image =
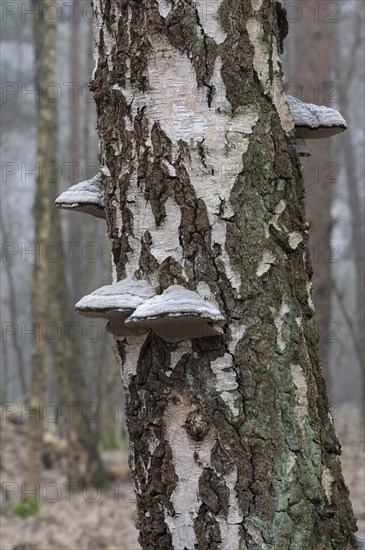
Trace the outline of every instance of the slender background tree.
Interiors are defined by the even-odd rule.
[[[46,397],[46,343],[42,335],[48,308],[48,268],[50,259],[47,255],[48,245],[51,241],[51,232],[52,224],[51,213],[53,198],[49,181],[57,185],[57,111],[56,104],[48,94],[47,84],[55,81],[56,43],[56,23],[52,18],[43,16],[43,8],[51,9],[56,7],[56,0],[35,0],[35,7],[37,14],[34,25],[35,64],[36,68],[35,85],[38,96],[37,107],[37,146],[36,169],[36,190],[33,211],[35,230],[35,252],[31,298],[32,316],[32,325],[35,332],[32,342],[31,361],[30,395],[29,406],[30,411],[29,420],[28,452],[26,484],[29,492],[39,485],[41,475],[44,425],[43,410]]]

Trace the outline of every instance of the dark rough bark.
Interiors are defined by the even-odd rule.
[[[354,549],[355,523],[339,463],[340,448],[329,413],[328,401],[317,353],[317,337],[310,295],[311,268],[304,211],[304,189],[301,167],[290,138],[292,123],[283,97],[277,49],[283,34],[283,12],[272,2],[225,0],[216,4],[216,18],[204,16],[191,2],[119,1],[98,0],[95,4],[98,62],[92,85],[97,105],[101,163],[106,189],[107,228],[117,280],[130,276],[149,279],[158,293],[174,283],[207,294],[225,316],[224,337],[204,338],[171,344],[151,333],[117,338],[127,396],[126,411],[131,444],[130,464],[136,487],[140,541],[143,549],[197,548]]]

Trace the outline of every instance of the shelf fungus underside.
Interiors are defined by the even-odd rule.
[[[55,202],[56,206],[62,209],[73,210],[89,214],[95,217],[105,219],[104,192],[101,173],[98,173],[96,176],[89,180],[84,181],[76,185],[72,186],[58,197]]]
[[[143,327],[152,329],[155,333],[166,341],[175,342],[181,341],[186,339],[222,335],[223,331],[220,325],[224,322],[224,318],[216,307],[211,303],[201,298],[197,292],[191,291],[179,285],[173,285],[164,291],[163,293],[152,298],[138,307],[132,315],[126,321],[127,326]]]
[[[288,105],[293,116],[295,125],[295,137],[303,139],[316,139],[327,138],[339,134],[347,129],[347,125],[345,120],[339,112],[334,109],[309,103],[305,103],[298,99],[291,96],[287,96]]]
[[[297,152],[300,157],[308,157],[312,155],[306,143],[305,139],[319,139],[328,138],[342,132],[347,129],[347,124],[345,120],[339,112],[331,108],[320,106],[313,104],[305,103],[298,99],[291,96],[287,96],[288,104],[295,123],[295,130],[294,145]]]
[[[224,318],[215,306],[201,297],[197,292],[189,290],[179,285],[174,285],[165,290],[161,295],[157,295],[148,281],[143,280],[138,281],[128,278],[122,281],[102,287],[81,299],[75,306],[76,312],[85,316],[109,319],[108,331],[117,336],[133,333],[141,333],[153,330],[160,337],[169,342],[178,342],[188,339],[222,335],[223,331],[220,325],[224,322]]]
[[[119,282],[99,288],[90,294],[82,298],[75,306],[76,312],[84,316],[98,318],[104,318],[109,320],[108,331],[117,336],[126,334],[125,321],[130,314],[141,304],[156,294],[151,285],[146,280],[136,281],[128,278]]]

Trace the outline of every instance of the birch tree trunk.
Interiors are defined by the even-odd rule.
[[[363,335],[365,324],[365,291],[364,287],[365,273],[365,218],[364,205],[359,192],[359,182],[361,178],[357,173],[357,160],[355,154],[355,144],[351,132],[343,136],[344,158],[349,207],[351,212],[351,242],[355,267],[356,285],[356,295],[355,334],[355,350],[359,364],[361,387],[361,411],[365,413],[365,343]],[[353,82],[356,72],[357,54],[361,52],[364,40],[362,33],[364,27],[365,13],[364,7],[360,4],[356,8],[352,44],[347,59],[341,53],[339,32],[336,37],[336,51],[338,58],[338,65],[337,70],[339,79],[341,83],[341,92],[339,100],[341,110],[346,117],[350,118],[350,82]]]
[[[67,451],[67,473],[68,479],[78,491],[91,483],[97,484],[99,487],[105,485],[106,475],[98,449],[98,442],[96,436],[93,432],[89,418],[85,411],[89,403],[87,395],[85,377],[82,359],[75,354],[78,348],[72,345],[72,335],[68,330],[60,331],[60,335],[52,344],[53,364],[58,386],[58,396],[62,409],[65,413],[62,419],[68,444]],[[48,308],[49,318],[56,326],[63,327],[66,320],[72,319],[68,297],[70,292],[67,286],[65,264],[63,257],[56,263],[50,262],[48,283],[50,298]],[[56,244],[61,251],[63,243],[59,211],[55,207],[52,216],[51,242]],[[53,205],[58,193],[57,185],[50,186],[48,191]]]
[[[57,326],[61,328],[59,337],[51,343],[53,366],[57,380],[59,401],[64,412],[62,420],[68,444],[67,451],[67,474],[69,482],[74,483],[74,487],[79,490],[92,483],[102,486],[107,482],[106,473],[99,453],[97,437],[93,430],[88,415],[84,412],[89,404],[86,386],[84,367],[86,359],[84,339],[74,339],[71,330],[64,329],[66,320],[71,323],[74,314],[70,306],[70,290],[67,284],[63,235],[59,210],[53,205],[59,193],[57,175],[48,181],[47,193],[50,198],[50,208],[52,212],[52,222],[50,230],[49,239],[62,253],[56,262],[48,262],[48,290],[49,296],[48,311],[49,319]],[[78,164],[80,160],[79,133],[79,103],[78,92],[76,92],[70,107],[71,130],[70,135],[70,160],[78,179],[80,170]],[[78,58],[79,36],[79,10],[75,4],[75,13],[71,31],[70,79],[73,84],[77,83],[79,65]],[[82,229],[81,221],[72,217],[69,242],[78,242]],[[79,265],[72,264],[74,288],[82,281],[82,270]],[[55,131],[52,140],[52,145],[57,151],[57,132]],[[54,120],[58,119],[55,106],[54,111]]]
[[[33,339],[31,357],[31,380],[29,414],[29,434],[26,481],[28,491],[32,491],[40,481],[42,468],[43,436],[43,406],[45,402],[46,383],[45,360],[45,339],[43,329],[49,321],[57,327],[59,335],[51,343],[53,365],[57,381],[60,401],[64,411],[65,429],[68,445],[68,461],[67,468],[69,480],[76,483],[79,490],[89,483],[105,484],[105,473],[91,427],[83,408],[87,403],[85,387],[81,364],[72,359],[70,342],[72,338],[64,326],[70,315],[64,258],[63,253],[56,259],[51,257],[53,252],[47,255],[49,244],[61,251],[63,243],[59,211],[53,206],[58,193],[57,143],[57,103],[47,95],[48,85],[55,82],[56,42],[56,22],[51,8],[57,9],[57,0],[39,0],[36,7],[35,32],[36,86],[41,91],[37,105],[37,121],[38,125],[36,191],[34,210],[36,248],[39,252],[36,256],[33,270],[32,291],[32,328],[36,330],[36,335]],[[72,413],[68,413],[70,404]]]
[[[144,549],[346,549],[355,548],[355,523],[339,463],[340,448],[329,413],[325,385],[319,365],[310,278],[312,274],[304,212],[304,189],[301,168],[289,135],[294,125],[284,97],[279,54],[286,27],[286,17],[279,3],[235,0],[188,2],[159,0],[121,1],[98,0],[94,2],[97,61],[92,86],[97,105],[101,169],[104,175],[108,235],[113,259],[115,281],[130,277],[149,280],[158,294],[176,283],[196,292],[218,306],[225,318],[224,335],[169,343],[152,332],[117,338],[127,398],[126,410],[130,439],[130,463],[137,496],[140,543]]]
[[[11,261],[6,261],[3,268],[6,275],[8,288],[8,305],[11,319],[18,319],[18,311],[15,286],[15,278],[12,266]],[[27,384],[25,368],[25,364],[21,342],[15,338],[14,343],[14,349],[16,360],[16,370],[19,381],[20,388],[24,396],[27,392]],[[4,214],[1,210],[1,230],[3,237],[3,242],[10,242],[10,238],[8,232],[8,226],[4,219]],[[9,381],[4,372],[4,385],[8,386]],[[7,345],[4,345],[4,358],[8,357],[7,350]]]
[[[28,442],[26,472],[26,484],[28,492],[34,490],[40,482],[42,467],[43,433],[44,429],[43,420],[43,406],[45,401],[46,383],[45,356],[45,340],[42,336],[43,327],[47,317],[48,289],[48,263],[46,251],[50,236],[51,226],[51,211],[52,205],[48,187],[48,179],[55,178],[56,166],[56,104],[47,95],[47,84],[55,81],[56,35],[56,25],[55,21],[44,16],[45,12],[55,4],[55,0],[36,0],[35,5],[38,15],[34,20],[35,74],[35,84],[39,94],[38,100],[36,104],[37,138],[35,196],[33,211],[35,230],[34,238],[36,253],[33,269],[31,292],[32,329],[36,332],[32,338],[30,374],[30,392],[28,426]]]

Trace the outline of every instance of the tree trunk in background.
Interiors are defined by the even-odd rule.
[[[8,402],[9,390],[9,359],[8,346],[3,344],[1,352],[1,362],[2,366],[0,378],[1,380],[1,404],[4,404]]]
[[[82,168],[80,140],[80,90],[81,84],[79,55],[80,57],[80,4],[75,1],[73,13],[74,15],[71,24],[69,60],[70,66],[70,79],[72,83],[74,92],[70,104],[69,115],[70,119],[69,134],[69,157],[71,165],[73,168],[70,176],[70,184],[73,185],[81,181]],[[73,262],[71,265],[72,273],[71,277],[73,282],[72,290],[74,301],[78,300],[83,287],[84,269],[84,262]],[[83,242],[83,230],[85,223],[79,216],[70,215],[69,220],[69,237],[71,242],[76,242],[80,244]],[[74,343],[75,351],[74,355],[82,365],[84,353],[84,344],[81,340]]]
[[[331,329],[331,274],[333,262],[338,261],[338,251],[331,242],[331,233],[332,225],[331,210],[333,191],[333,173],[337,174],[335,166],[331,164],[331,141],[327,139],[308,142],[312,157],[302,159],[306,191],[306,210],[310,227],[310,244],[311,258],[314,270],[313,281],[313,298],[319,335],[319,352],[321,365],[329,387],[331,376],[329,366],[329,345]],[[300,19],[290,27],[293,34],[291,58],[291,73],[289,77],[297,88],[289,88],[288,92],[299,97],[302,101],[334,107],[333,101],[336,99],[337,93],[331,96],[331,92],[338,89],[332,87],[333,23],[327,22],[328,16],[326,3],[318,2],[319,14],[314,10],[315,4],[306,0],[299,0],[296,4],[300,10]]]
[[[69,293],[66,282],[65,264],[62,258],[57,262],[49,264],[49,290],[51,298],[49,306],[49,317],[60,329],[60,336],[52,345],[54,367],[57,380],[59,400],[63,411],[63,421],[66,437],[68,441],[68,458],[67,471],[69,480],[77,484],[77,488],[81,489],[89,483],[95,483],[101,486],[105,483],[105,471],[98,452],[98,442],[93,431],[89,420],[95,413],[95,407],[89,410],[87,406],[89,402],[86,390],[85,374],[80,358],[74,355],[75,351],[72,345],[75,337],[72,333],[72,329],[67,331],[65,321],[73,321],[68,300]],[[62,236],[59,211],[54,207],[52,214],[52,221],[51,242],[57,243],[62,250]],[[49,189],[53,204],[59,193],[56,185]],[[70,403],[76,405],[70,407]]]
[[[78,2],[74,2],[73,18],[71,23],[70,46],[70,78],[73,85],[74,92],[70,106],[70,160],[74,169],[71,183],[76,185],[80,180],[80,130],[79,120],[80,106],[80,70],[79,61],[80,43],[79,39],[80,31],[80,7]]]
[[[136,488],[140,542],[144,549],[330,549],[355,549],[355,522],[339,465],[340,449],[330,417],[326,391],[317,354],[317,335],[310,292],[310,264],[304,212],[304,189],[301,167],[288,135],[293,125],[283,94],[278,49],[285,31],[286,20],[280,5],[270,0],[202,2],[196,4],[159,0],[123,1],[117,6],[107,0],[94,1],[98,62],[92,86],[97,104],[101,164],[106,188],[107,225],[117,280],[129,277],[149,279],[158,293],[175,283],[197,291],[216,304],[225,317],[224,336],[169,343],[152,333],[117,338],[127,398],[126,410],[130,439],[130,464]]]
[[[17,298],[15,284],[15,279],[11,263],[11,259],[7,259],[4,263],[4,272],[6,273],[8,288],[8,304],[10,315],[10,319],[14,320],[14,321],[19,319],[18,315]],[[17,369],[16,369],[23,397],[27,392],[27,384],[22,346],[18,338],[14,338],[14,349],[16,357],[16,363]],[[10,242],[10,237],[7,228],[7,224],[4,220],[4,215],[1,211],[1,229],[3,241],[5,243]],[[4,355],[6,349],[6,357],[8,357],[7,350],[8,345],[6,341],[4,344]],[[8,385],[8,379],[6,383]]]
[[[67,329],[66,322],[74,322],[69,300],[70,292],[67,284],[65,264],[66,252],[63,247],[62,229],[59,210],[53,205],[59,193],[57,177],[50,181],[47,189],[52,210],[52,223],[50,237],[50,242],[55,243],[62,254],[56,261],[48,263],[49,273],[48,285],[49,291],[49,302],[48,309],[49,319],[59,327],[59,337],[52,343],[53,363],[57,381],[59,399],[63,413],[62,419],[68,444],[68,454],[67,473],[70,481],[77,484],[77,488],[81,489],[89,483],[95,483],[99,485],[105,484],[105,472],[99,455],[97,441],[93,432],[88,418],[95,414],[95,409],[88,415],[89,410],[86,406],[89,402],[86,390],[85,373],[83,372],[85,355],[83,352],[84,346],[82,341],[75,345],[80,340],[74,336],[72,329]],[[71,136],[78,133],[78,113],[79,105],[77,101],[77,108],[73,115],[75,123]],[[78,82],[76,73],[72,71],[72,82]],[[79,162],[80,158],[71,156],[71,163]],[[58,143],[56,134],[52,139],[52,144]],[[79,48],[76,42],[73,47]],[[75,104],[71,102],[71,110]],[[78,239],[70,239],[73,243]]]
[[[365,341],[364,337],[365,321],[365,220],[364,202],[361,197],[359,186],[363,180],[359,178],[355,153],[354,131],[350,131],[341,136],[343,147],[343,157],[345,165],[348,196],[348,202],[351,214],[351,249],[355,266],[356,288],[355,296],[356,312],[354,321],[355,333],[355,351],[358,359],[362,392],[360,397],[362,410],[364,413],[365,403]],[[340,44],[340,35],[336,34],[336,59],[337,63],[336,70],[341,83],[340,87],[339,102],[341,112],[347,121],[351,121],[351,95],[350,84],[355,79],[359,53],[363,51],[364,43],[363,33],[365,13],[364,6],[359,3],[354,10],[355,17],[353,27],[353,32],[351,37],[352,43],[347,56],[344,58]]]
[[[94,156],[91,157],[91,131],[90,133],[91,125],[91,101],[87,100],[86,99],[84,109],[83,137],[83,150],[84,164],[86,167],[90,163],[96,161]],[[88,74],[92,73],[93,67],[93,48],[94,44],[93,39],[92,25],[90,23],[88,26],[87,40],[86,59],[84,60],[85,64],[88,69]],[[92,127],[93,135],[95,135],[95,131]]]
[[[37,143],[35,200],[33,210],[35,233],[34,241],[37,252],[34,263],[31,292],[32,328],[38,331],[38,335],[32,338],[31,357],[30,395],[28,423],[29,429],[28,440],[26,481],[27,489],[31,491],[40,480],[42,468],[41,462],[43,443],[43,407],[45,399],[46,383],[45,358],[45,340],[43,336],[43,331],[47,317],[48,260],[47,255],[47,246],[50,241],[51,219],[51,199],[49,191],[49,180],[56,179],[56,103],[47,97],[48,83],[55,81],[56,35],[56,25],[52,18],[47,18],[43,15],[56,4],[55,0],[36,0],[34,5],[40,17],[35,17],[34,30],[35,62],[36,69],[35,78],[35,85],[39,92],[39,99],[36,104],[37,136]]]
[[[99,428],[104,447],[109,449],[118,448],[121,441],[121,416],[120,411],[121,407],[120,398],[120,368],[119,363],[114,355],[110,353],[110,345],[104,356],[105,358],[103,362],[99,362],[100,368],[99,372],[101,381],[99,392],[99,401],[102,405],[103,415],[99,424]],[[104,372],[108,366],[107,376]],[[118,358],[118,352],[116,349],[115,353]],[[110,342],[104,342],[107,344]]]
[[[365,342],[364,338],[365,318],[365,289],[364,285],[365,277],[365,264],[364,245],[365,241],[364,210],[358,187],[358,178],[356,172],[356,161],[354,153],[354,144],[352,143],[351,134],[344,137],[344,156],[346,168],[349,202],[351,213],[351,238],[355,268],[356,284],[356,319],[355,323],[356,331],[356,344],[355,349],[359,363],[361,387],[362,388],[361,401],[362,410],[364,411],[365,403]],[[346,116],[348,110],[341,101],[342,116]]]
[[[69,160],[73,168],[70,177],[70,185],[80,183],[82,170],[80,139],[80,89],[81,85],[80,70],[80,14],[81,7],[78,2],[74,2],[73,9],[73,18],[71,22],[69,50],[69,73],[74,92],[69,107]],[[83,285],[85,282],[85,271],[89,266],[85,266],[84,261],[75,261],[70,264],[72,285],[70,289],[71,302],[75,303],[79,299]],[[68,237],[71,242],[77,243],[81,247],[83,243],[83,230],[85,223],[80,217],[70,214],[68,218],[69,222],[69,228]],[[76,370],[79,371],[85,367],[86,358],[85,347],[85,341],[81,338],[75,338],[71,344],[71,356],[74,362]],[[81,325],[80,319],[76,318],[75,313],[70,311],[70,315],[73,321]],[[87,393],[85,386],[83,389],[86,397]]]
[[[83,162],[80,143],[81,139],[80,124],[80,90],[81,86],[80,63],[80,30],[81,8],[80,3],[74,2],[73,18],[71,23],[69,53],[69,61],[70,79],[72,83],[74,92],[69,107],[69,161],[73,168],[70,177],[70,184],[73,185],[81,181]],[[70,292],[71,301],[75,303],[79,300],[84,287],[88,282],[88,273],[95,265],[85,262],[83,257],[81,261],[75,261],[70,264],[72,285]],[[68,217],[69,224],[68,229],[68,238],[70,242],[77,243],[81,251],[84,243],[85,226],[91,229],[94,224],[89,218],[84,219],[71,213]],[[75,338],[71,344],[72,349],[71,354],[77,371],[84,369],[88,359],[86,351],[87,346],[83,338]],[[83,327],[82,321],[73,313],[69,312],[72,319],[78,326]],[[83,389],[85,397],[90,394],[85,386]]]

